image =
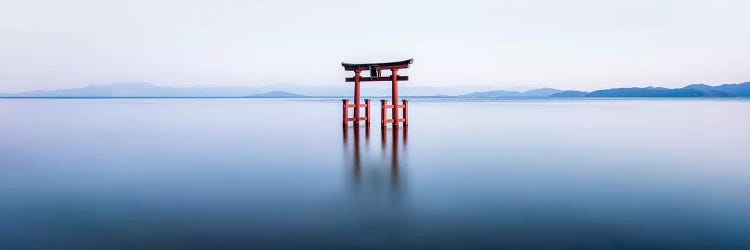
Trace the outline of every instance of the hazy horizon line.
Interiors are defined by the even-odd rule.
[[[109,86],[121,84],[147,84],[154,87],[183,89],[196,88],[254,88],[285,87],[326,88],[333,88],[348,87],[352,83],[330,84],[311,84],[289,83],[278,83],[258,85],[196,85],[186,86],[164,85],[149,81],[114,81],[106,83],[95,83],[85,84],[63,88],[52,88],[34,89],[18,91],[5,91],[0,88],[0,93],[7,94],[17,94],[40,91],[52,91],[83,88],[94,86]],[[542,86],[529,86],[519,85],[504,87],[493,85],[480,85],[443,86],[437,85],[411,84],[408,82],[400,82],[399,88],[417,88],[456,89],[454,90],[467,89],[481,89],[511,91],[522,92],[532,90],[549,88],[550,89],[584,91],[592,91],[605,89],[630,88],[663,87],[657,83],[640,84],[636,83],[614,87],[582,89],[578,89],[560,88],[546,85]],[[745,83],[750,81],[739,81],[741,82],[721,83],[708,83],[704,82],[684,83],[681,87],[697,84],[702,84],[710,86],[718,86],[728,84],[738,84]],[[369,83],[363,84],[363,87],[370,88],[390,88],[390,83],[384,82],[382,83]],[[672,89],[676,87],[664,87]]]

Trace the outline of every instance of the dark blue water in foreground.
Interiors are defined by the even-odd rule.
[[[492,101],[414,100],[411,104],[409,129],[380,129],[379,120],[368,129],[340,127],[340,100],[222,99],[0,99],[0,249],[179,249],[360,248],[405,248],[706,249],[750,249],[750,101],[724,100],[594,100],[584,101],[508,100]]]

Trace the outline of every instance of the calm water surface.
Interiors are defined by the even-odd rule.
[[[380,130],[379,119],[369,127],[342,129],[339,99],[0,99],[0,249],[157,249],[380,248],[491,248],[650,249],[661,248],[750,249],[750,100],[498,100],[490,101],[412,100],[409,128]],[[373,118],[379,118],[379,108],[374,109]]]

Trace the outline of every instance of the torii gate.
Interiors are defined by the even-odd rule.
[[[402,100],[403,104],[398,105],[398,80],[408,81],[408,76],[398,76],[398,70],[408,68],[413,63],[413,59],[403,61],[380,63],[351,64],[347,63],[341,63],[346,71],[354,71],[354,77],[346,78],[345,82],[354,82],[354,104],[348,104],[348,99],[343,99],[343,125],[347,126],[349,121],[353,121],[354,125],[358,125],[360,120],[364,120],[369,127],[370,120],[370,105],[371,103],[369,99],[365,99],[365,104],[360,104],[360,82],[365,81],[392,81],[392,105],[388,105],[386,100],[381,100],[381,126],[386,126],[387,123],[391,123],[395,126],[399,126],[399,123],[403,123],[404,127],[408,125],[408,100]],[[363,77],[359,74],[364,70],[370,70],[370,77]],[[381,70],[391,70],[391,76],[381,76]],[[348,108],[354,108],[354,117],[348,118]],[[392,109],[391,115],[391,119],[386,119],[388,107]],[[365,107],[365,117],[360,117],[360,109]],[[403,117],[399,119],[399,109],[403,109]]]

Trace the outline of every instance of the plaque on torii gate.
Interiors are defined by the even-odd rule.
[[[390,123],[397,127],[402,122],[404,126],[408,126],[408,100],[402,100],[402,104],[398,104],[398,81],[408,81],[409,77],[398,75],[399,69],[403,69],[408,68],[413,63],[413,59],[403,61],[380,63],[365,63],[361,64],[341,63],[345,70],[354,72],[354,77],[346,78],[346,82],[354,82],[354,104],[349,104],[347,99],[343,99],[343,125],[347,125],[351,120],[356,126],[361,121],[365,121],[368,126],[370,122],[370,107],[371,103],[369,99],[365,99],[365,104],[361,104],[360,86],[361,82],[387,81],[391,81],[392,85],[392,104],[388,105],[387,100],[381,100],[381,126],[385,126]],[[390,70],[391,76],[382,76],[380,72],[384,70]],[[348,117],[349,113],[348,108],[354,108],[354,117]],[[366,70],[370,72],[369,77],[359,75]],[[387,110],[391,108],[391,118],[387,120]],[[361,108],[365,108],[365,116],[360,116]],[[403,109],[403,117],[399,117],[399,110]]]

